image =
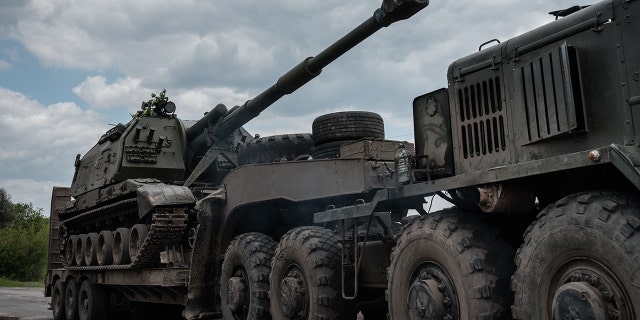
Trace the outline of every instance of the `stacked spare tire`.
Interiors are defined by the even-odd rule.
[[[288,161],[305,160],[311,157],[315,159],[325,159],[336,158],[340,156],[340,146],[363,138],[384,139],[384,123],[382,118],[379,114],[365,111],[347,111],[327,114],[320,116],[314,120],[312,127],[312,134],[306,133],[284,134],[257,138],[240,146],[238,150],[238,165],[244,165]]]
[[[315,159],[321,159],[336,158],[340,156],[340,147],[345,144],[353,142],[359,139],[365,138],[384,139],[384,123],[382,117],[377,113],[362,111],[348,111],[327,114],[320,116],[313,121],[312,128],[314,146],[312,156]]]

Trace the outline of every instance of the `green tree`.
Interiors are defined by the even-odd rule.
[[[0,188],[0,228],[3,228],[10,224],[13,220],[13,207],[10,196],[4,188]]]
[[[0,226],[0,277],[23,281],[41,280],[46,271],[49,231],[49,219],[43,216],[41,208],[34,208],[32,204],[12,203],[9,196],[4,189],[0,189],[0,202],[3,217],[9,217],[3,226]]]

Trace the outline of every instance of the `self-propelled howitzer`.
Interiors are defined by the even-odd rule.
[[[221,111],[227,109],[220,105],[216,106],[211,113],[217,114],[215,124],[209,133],[210,139],[214,142],[185,182],[185,186],[189,186],[206,170],[222,151],[216,147],[216,142],[222,140],[245,124],[282,97],[295,91],[320,74],[323,68],[368,37],[380,29],[387,26],[396,21],[407,19],[428,5],[429,0],[414,0],[410,1],[398,0],[385,0],[380,8],[375,11],[373,16],[368,19],[349,33],[315,56],[307,58],[280,77],[276,83],[258,95],[241,106],[236,106],[223,116]],[[205,121],[209,122],[213,119],[203,119],[195,126],[200,130],[205,127],[201,122]],[[194,131],[190,129],[187,134],[195,136]]]
[[[254,139],[241,127],[283,96],[293,92],[318,75],[323,68],[381,28],[410,17],[428,5],[427,0],[385,0],[370,18],[314,57],[307,58],[280,77],[276,83],[246,103],[228,110],[220,103],[197,122],[180,120],[175,113],[176,106],[163,92],[142,104],[142,110],[136,113],[129,123],[116,125],[102,136],[96,145],[82,157],[78,155],[75,162],[75,173],[70,192],[73,199],[60,214],[63,262],[69,269],[95,270],[140,268],[158,266],[160,262],[160,251],[170,254],[174,250],[190,250],[189,233],[193,235],[197,224],[193,207],[197,198],[195,190],[203,187],[214,189],[227,173],[238,166],[236,151],[239,146]]]

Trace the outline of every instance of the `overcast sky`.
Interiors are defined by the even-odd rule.
[[[14,202],[32,203],[48,216],[51,186],[71,184],[75,154],[85,153],[112,124],[128,122],[143,100],[150,100],[150,94],[166,88],[169,98],[177,104],[177,114],[184,119],[196,119],[219,102],[231,107],[240,104],[273,84],[278,77],[306,57],[314,55],[369,17],[380,4],[379,0],[291,0],[269,1],[245,0],[225,1],[171,0],[0,0],[0,182],[0,186],[6,189]],[[446,86],[446,71],[449,64],[458,58],[476,51],[481,43],[494,38],[503,40],[554,20],[547,12],[575,5],[585,5],[584,0],[433,0],[427,8],[412,18],[382,30],[323,70],[322,74],[302,89],[282,99],[245,127],[252,134],[267,135],[311,131],[312,119],[324,113],[346,110],[366,110],[380,113],[384,118],[387,139],[413,141],[412,102],[414,97]]]

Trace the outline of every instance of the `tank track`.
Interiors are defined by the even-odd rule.
[[[150,268],[154,268],[159,266],[160,251],[166,248],[179,246],[187,228],[188,217],[187,208],[182,207],[176,208],[159,208],[153,213],[152,220],[148,233],[138,253],[134,259],[130,264],[118,265],[94,266],[66,266],[67,270],[87,271],[120,270]],[[121,205],[126,200],[119,203],[113,204],[113,206]],[[87,212],[83,214],[88,214],[91,212]],[[73,218],[78,218],[81,216],[77,216]]]
[[[159,252],[163,249],[169,246],[174,247],[181,242],[183,236],[187,228],[187,223],[188,217],[185,208],[167,208],[165,209],[156,209],[160,212],[153,213],[152,223],[148,234],[144,241],[139,253],[131,264],[131,268],[135,269],[157,265],[159,261]]]
[[[70,218],[62,218],[61,222],[71,227],[75,227],[81,224],[86,225],[95,223],[99,221],[133,214],[137,214],[137,198],[130,198],[91,210],[79,213],[69,212]]]

